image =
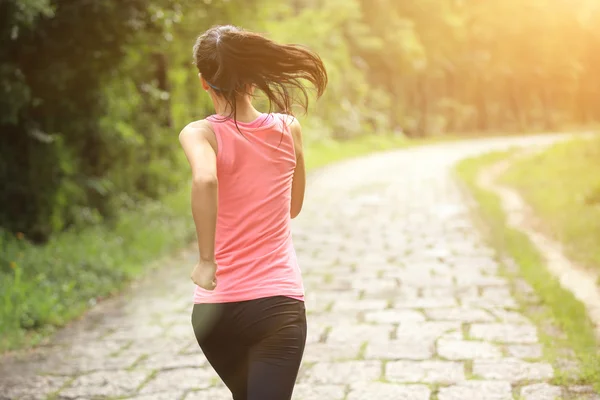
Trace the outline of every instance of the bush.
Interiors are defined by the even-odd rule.
[[[161,24],[155,21],[148,0],[88,2],[78,2],[63,0],[9,0],[0,3],[0,13],[7,19],[0,32],[0,90],[3,98],[0,116],[0,178],[4,185],[0,199],[0,226],[10,232],[24,232],[33,242],[44,242],[54,233],[81,222],[92,222],[99,216],[113,216],[126,192],[131,198],[156,197],[167,184],[174,152],[165,150],[173,140],[165,138],[165,129],[169,127],[168,97],[164,95],[166,74],[163,57],[150,46],[141,47],[133,55],[128,46],[150,41],[161,34]]]
[[[32,245],[24,235],[14,235],[0,229],[0,339],[0,351],[35,341],[51,328],[61,325],[80,314],[88,305],[117,292],[132,278],[140,274],[150,261],[191,242],[195,234],[189,206],[189,191],[187,187],[164,197],[163,202],[149,202],[135,212],[128,212],[119,216],[114,226],[96,225],[81,232],[69,231],[53,236],[45,246]]]

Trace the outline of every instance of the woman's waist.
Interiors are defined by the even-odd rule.
[[[279,296],[289,297],[296,300],[305,301],[304,289],[302,285],[291,285],[286,285],[252,286],[247,285],[241,286],[237,286],[228,290],[214,291],[208,291],[196,286],[192,301],[197,304],[206,303],[222,303],[239,302],[263,298]]]
[[[218,301],[234,301],[252,298],[257,296],[278,295],[303,296],[304,288],[300,270],[297,263],[290,261],[283,263],[264,265],[250,263],[230,265],[218,265],[216,276],[218,286],[212,291],[208,291],[196,286],[195,299],[202,298],[222,299]]]

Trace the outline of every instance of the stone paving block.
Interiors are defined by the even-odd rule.
[[[368,343],[365,352],[365,358],[370,359],[397,360],[425,360],[433,357],[435,344],[433,340],[415,337],[413,338],[406,338],[396,339],[385,342],[373,341]]]
[[[327,291],[315,290],[313,291],[307,291],[305,295],[304,301],[306,301],[307,309],[311,306],[316,306],[320,304],[328,304],[338,300],[347,301],[351,301],[358,300],[358,293],[353,291],[343,292],[333,292]]]
[[[562,398],[562,389],[559,387],[550,385],[546,383],[540,383],[523,387],[520,393],[523,400],[558,400]]]
[[[494,345],[486,342],[482,342],[462,340],[444,340],[440,339],[437,343],[437,352],[440,357],[451,360],[493,359],[497,359],[502,357],[501,351]]]
[[[115,340],[119,340],[142,341],[148,339],[154,339],[164,337],[166,334],[166,328],[158,325],[143,325],[137,327],[133,329],[119,329],[108,335],[102,340],[110,341]]]
[[[189,313],[183,312],[179,312],[167,314],[159,314],[156,318],[159,323],[158,324],[165,327],[175,326],[174,325],[187,326],[191,327],[191,315],[193,308],[188,302],[186,305],[189,309]],[[182,301],[179,297],[178,301]]]
[[[450,266],[446,264],[441,264],[443,267],[429,267],[430,263],[416,262],[411,262],[402,268],[398,268],[394,270],[390,270],[386,271],[386,277],[398,279],[402,285],[421,287],[451,286],[453,282],[451,274],[452,270]],[[424,281],[431,281],[431,284],[427,283],[423,285]]]
[[[474,287],[461,287],[450,286],[446,287],[440,287],[424,288],[421,290],[423,298],[448,298],[455,299],[460,296],[465,297],[478,297],[479,293],[478,288]],[[452,306],[446,306],[449,307],[454,307]]]
[[[314,343],[306,346],[305,349],[303,359],[304,362],[330,362],[338,360],[349,360],[358,358],[363,343],[356,341],[358,342],[336,343]]]
[[[508,358],[498,360],[474,360],[473,367],[473,373],[486,379],[509,381],[513,383],[523,381],[533,381],[551,379],[554,374],[553,368],[549,363],[537,362],[532,363],[523,361],[518,359]]]
[[[460,330],[457,330],[453,331],[449,331],[439,336],[438,340],[463,340],[465,339],[462,331]]]
[[[495,273],[498,267],[498,263],[494,259],[495,250],[485,247],[480,247],[477,252],[481,254],[475,254],[475,252],[469,252],[472,254],[462,255],[455,255],[447,261],[458,267],[463,267],[468,270],[475,269],[485,269]]]
[[[478,381],[466,381],[452,386],[439,388],[438,400],[508,400],[513,400],[512,388],[510,382]]]
[[[174,389],[168,392],[155,393],[151,394],[145,394],[126,398],[126,400],[182,400],[187,392]]]
[[[351,343],[358,342],[360,343],[371,340],[376,341],[388,341],[394,329],[393,325],[377,325],[359,324],[357,325],[348,325],[344,326],[342,325],[334,326],[328,334],[326,342],[329,343]]]
[[[366,280],[371,281],[376,280],[380,280],[380,267],[369,269],[360,268],[347,275],[350,279],[359,281]],[[359,258],[363,256],[358,255]],[[398,268],[400,267],[395,267]]]
[[[357,263],[360,269],[376,270],[380,265],[386,265],[387,261],[386,257],[378,252],[361,252],[361,256],[359,262]],[[381,233],[378,229],[374,231],[374,236],[375,242],[380,242],[381,238]],[[362,241],[362,236],[358,236],[357,240],[360,244]],[[352,247],[357,247],[353,242]],[[386,221],[380,221],[385,225]]]
[[[217,387],[201,390],[188,392],[184,399],[185,400],[231,400],[232,396],[231,392],[226,387],[222,386],[223,387]]]
[[[1,397],[5,395],[7,400],[26,398],[38,400],[45,400],[49,394],[55,392],[68,382],[71,378],[67,377],[34,375],[30,377],[15,377],[9,381],[0,378],[0,399],[5,400]]]
[[[322,336],[327,332],[331,331],[334,327],[345,326],[353,326],[359,323],[361,318],[359,313],[349,311],[345,313],[329,313],[307,315],[307,331],[308,339],[314,340],[315,343],[319,341]]]
[[[369,311],[364,314],[364,318],[366,322],[378,324],[395,324],[409,322],[421,322],[425,321],[425,317],[421,312],[409,310],[388,309],[388,310]]]
[[[437,287],[447,287],[453,285],[453,281],[451,276],[447,275],[438,275],[424,274],[421,273],[417,274],[412,274],[414,275],[406,274],[398,277],[400,284],[405,286],[422,288]]]
[[[194,331],[190,321],[186,321],[186,323],[170,324],[172,325],[167,326],[167,330],[165,336],[169,338],[195,338]]]
[[[353,282],[349,279],[339,278],[335,278],[332,280],[321,283],[319,289],[322,290],[332,291],[334,292],[351,293],[354,289],[352,286]]]
[[[452,272],[452,268],[449,264],[445,262],[435,261],[426,261],[422,262],[411,262],[409,266],[408,264],[405,269],[408,273],[415,272],[415,273],[427,271],[430,275],[433,273],[439,275],[449,274]],[[402,276],[401,274],[397,276]]]
[[[537,359],[541,358],[543,354],[543,350],[541,344],[531,344],[527,345],[510,345],[506,346],[506,350],[508,354],[512,357],[523,359]]]
[[[495,276],[498,272],[497,266],[474,265],[462,264],[454,264],[453,260],[448,260],[449,264],[453,264],[452,270],[453,276],[457,276],[456,277],[467,274],[475,274],[479,276]],[[469,286],[463,285],[458,285],[459,288],[463,289]]]
[[[391,279],[383,279],[373,278],[371,279],[357,279],[352,281],[352,289],[358,290],[375,291],[388,291],[393,290],[398,288],[398,285],[395,280]]]
[[[150,374],[150,371],[122,371],[101,371],[79,376],[67,387],[61,390],[59,395],[66,398],[95,397],[99,396],[108,397],[114,397],[132,395]]]
[[[64,356],[71,358],[85,357],[104,358],[108,358],[115,354],[119,353],[130,346],[130,342],[119,340],[115,341],[107,340],[101,340],[103,341],[88,343],[80,343],[76,342],[71,344],[69,347],[59,348],[55,349]]]
[[[595,392],[594,387],[591,385],[572,385],[567,388],[569,392],[579,394],[594,394]]]
[[[197,354],[202,354],[202,352],[195,338],[191,339],[180,340],[180,345],[178,351],[166,351],[167,353],[172,354],[180,354],[184,355]]]
[[[95,326],[82,328],[78,326],[76,326],[71,329],[67,329],[57,332],[52,341],[54,345],[72,345],[78,343],[89,343],[98,342],[109,333],[113,331],[113,328],[103,327],[97,327]]]
[[[346,384],[351,382],[358,383],[362,382],[367,383],[373,382],[380,378],[382,374],[382,363],[379,361],[345,361],[347,362],[325,363],[318,363],[312,366],[301,380],[300,383],[321,384]]]
[[[470,326],[469,334],[472,338],[490,341],[494,341],[504,343],[527,344],[534,344],[538,342],[537,330],[532,324],[514,324],[491,323],[489,324],[474,324]]]
[[[448,296],[449,297],[428,297],[414,298],[398,299],[394,299],[393,304],[393,308],[398,309],[432,309],[441,308],[445,309],[459,306],[456,298]]]
[[[428,318],[433,320],[437,320],[458,321],[467,323],[470,322],[495,322],[495,318],[486,311],[482,309],[472,308],[452,308],[444,309],[438,308],[440,309],[433,309],[425,310],[425,313]]]
[[[386,364],[386,377],[390,382],[425,383],[451,384],[463,381],[465,380],[464,370],[464,366],[462,362],[440,361],[394,361]]]
[[[358,311],[383,310],[388,306],[388,301],[381,299],[364,299],[360,300],[355,299],[351,300],[343,300],[335,301],[331,310],[333,312]]]
[[[211,387],[215,381],[220,381],[217,374],[210,368],[184,368],[158,371],[141,389],[141,394],[157,393],[169,391],[173,388],[174,382],[177,382],[177,389],[184,390],[192,390],[205,389]]]
[[[193,354],[174,354],[167,352],[158,351],[150,355],[136,363],[135,367],[153,370],[157,369],[157,370],[173,368],[196,368],[205,366],[207,363],[206,359],[203,354],[199,351]]]
[[[303,250],[297,246],[297,257],[303,273],[306,275],[311,274],[327,274],[330,269],[335,268],[336,271],[343,273],[352,273],[352,267],[348,265],[336,265],[330,260],[322,260],[312,256],[312,250],[307,246],[299,246],[304,248],[307,250]]]
[[[69,375],[73,376],[96,371],[111,371],[125,369],[133,365],[139,358],[139,356],[125,354],[123,355],[103,358],[101,357],[96,358],[92,356],[82,357],[70,357],[66,356],[61,359],[57,358],[51,362],[44,363],[37,366],[40,372],[46,374]]]
[[[484,276],[476,274],[460,274],[456,276],[456,286],[475,286],[479,287],[502,286],[508,286],[508,282],[506,278],[502,278],[497,276]]]
[[[357,311],[349,311],[345,312],[328,312],[316,314],[311,314],[306,318],[308,319],[307,323],[310,327],[312,325],[319,328],[329,328],[340,325],[353,325],[358,323],[361,312]]]
[[[400,287],[389,290],[384,291],[370,290],[362,290],[361,293],[363,299],[382,299],[388,301],[401,302],[409,299],[413,300],[418,297],[418,289],[404,286],[400,286]]]
[[[505,285],[498,287],[486,287],[482,289],[481,297],[489,299],[503,299],[509,297],[513,297],[512,290],[509,285]],[[506,282],[507,282],[506,278],[501,278]]]
[[[330,275],[320,274],[305,274],[303,277],[303,282],[305,286],[305,288],[309,288],[317,291],[321,284],[325,283],[326,277],[327,277],[331,276]]]
[[[318,343],[328,327],[326,326],[318,326],[320,325],[315,326],[311,323],[307,323],[307,334],[306,345]],[[306,318],[310,320],[310,317]]]
[[[469,296],[459,296],[459,299],[463,307],[476,307],[488,309],[491,308],[504,308],[512,310],[518,310],[520,307],[514,298],[510,297],[494,299],[487,298],[483,297],[473,296],[467,295]]]
[[[434,340],[449,332],[460,331],[462,328],[462,324],[458,322],[444,321],[428,321],[424,322],[409,322],[399,325],[395,332],[395,336],[397,339],[404,338],[411,338],[416,337],[424,339],[430,339]]]
[[[431,391],[426,385],[404,385],[384,383],[372,383],[365,385],[353,385],[346,400],[363,400],[367,399],[388,400],[429,400]]]
[[[177,354],[189,350],[190,344],[194,344],[195,349],[199,348],[195,337],[192,335],[191,337],[183,338],[178,338],[166,337],[144,340],[142,345],[138,342],[128,342],[128,345],[117,353],[114,357],[128,359],[133,359],[137,357],[149,355],[158,351],[170,354]]]
[[[488,310],[498,319],[500,323],[506,323],[527,324],[531,324],[531,321],[520,313],[500,308],[493,308]]]
[[[346,387],[343,385],[324,385],[302,384],[297,384],[294,390],[292,400],[321,400],[325,399],[330,400],[345,400]]]
[[[413,293],[406,290],[411,288],[403,287],[404,291],[400,286],[392,288],[385,289],[374,287],[370,287],[359,290],[361,297],[367,299],[372,298],[377,299],[394,300],[398,298],[406,297],[407,294]]]

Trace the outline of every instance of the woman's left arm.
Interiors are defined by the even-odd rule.
[[[216,140],[209,122],[201,121],[188,125],[178,136],[192,170],[192,181],[191,200],[192,214],[195,222],[200,260],[198,265],[193,269],[192,278],[196,284],[211,291],[217,285],[214,276],[216,272],[215,247],[215,239],[218,205],[218,185],[216,163]]]

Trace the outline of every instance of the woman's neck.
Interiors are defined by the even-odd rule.
[[[235,119],[240,122],[244,123],[251,122],[255,121],[261,114],[258,110],[255,109],[248,97],[244,97],[236,102],[236,112]],[[216,113],[221,116],[225,117],[229,117],[232,113],[232,108],[226,102],[219,99],[215,99],[214,104]]]

